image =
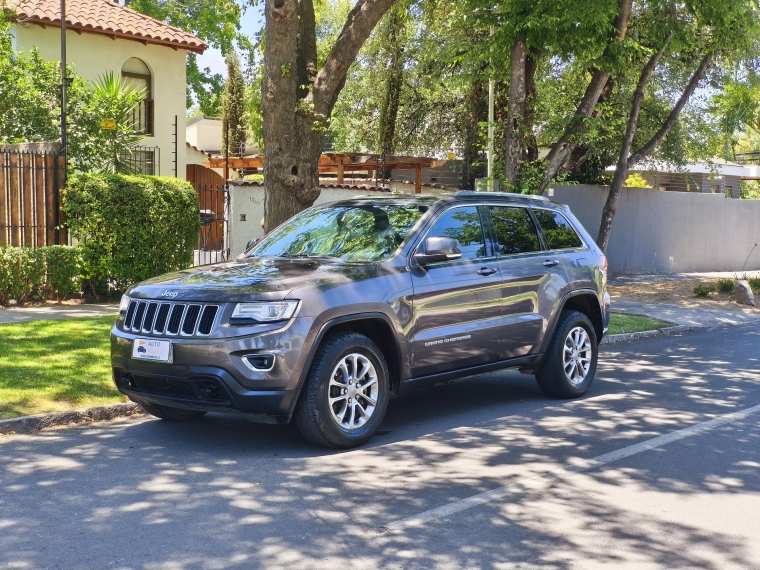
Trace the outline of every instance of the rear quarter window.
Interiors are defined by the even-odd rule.
[[[565,217],[560,213],[555,211],[543,209],[533,209],[534,213],[540,225],[547,240],[550,249],[563,249],[583,247],[584,244],[573,227]]]

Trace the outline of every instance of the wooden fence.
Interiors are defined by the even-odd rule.
[[[65,229],[56,230],[60,222],[60,213],[58,199],[60,186],[65,182],[65,163],[63,155],[57,152],[27,152],[7,146],[0,148],[0,245],[35,247],[68,243]]]

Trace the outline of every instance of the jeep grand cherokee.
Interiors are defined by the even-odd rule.
[[[242,413],[259,422],[286,423],[293,419],[304,436],[316,444],[333,447],[353,447],[368,441],[382,422],[390,397],[424,385],[510,367],[535,376],[540,387],[549,397],[570,398],[585,394],[594,379],[598,347],[609,321],[609,297],[606,291],[606,258],[567,208],[542,198],[503,193],[458,192],[444,197],[420,196],[359,197],[305,210],[262,238],[236,260],[170,273],[133,286],[122,299],[119,318],[112,330],[112,363],[115,386],[149,413],[166,420],[189,420],[209,412]]]

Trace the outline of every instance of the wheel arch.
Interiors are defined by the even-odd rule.
[[[389,373],[390,387],[392,393],[398,393],[400,386],[402,374],[402,354],[393,324],[389,317],[382,313],[367,313],[334,318],[323,325],[315,339],[304,367],[299,382],[299,389],[303,387],[303,383],[308,374],[318,350],[328,336],[340,332],[352,332],[364,335],[376,344],[385,358]]]
[[[547,346],[554,334],[562,312],[570,310],[574,310],[584,314],[590,319],[594,328],[597,340],[597,344],[601,342],[604,332],[602,310],[596,292],[590,289],[587,290],[583,289],[570,292],[564,296],[553,318],[550,329],[548,330],[543,342],[541,352],[545,352]]]

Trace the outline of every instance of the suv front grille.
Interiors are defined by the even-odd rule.
[[[132,300],[127,311],[123,327],[126,332],[165,336],[210,336],[219,310],[219,305],[206,305],[190,303],[148,301]]]

